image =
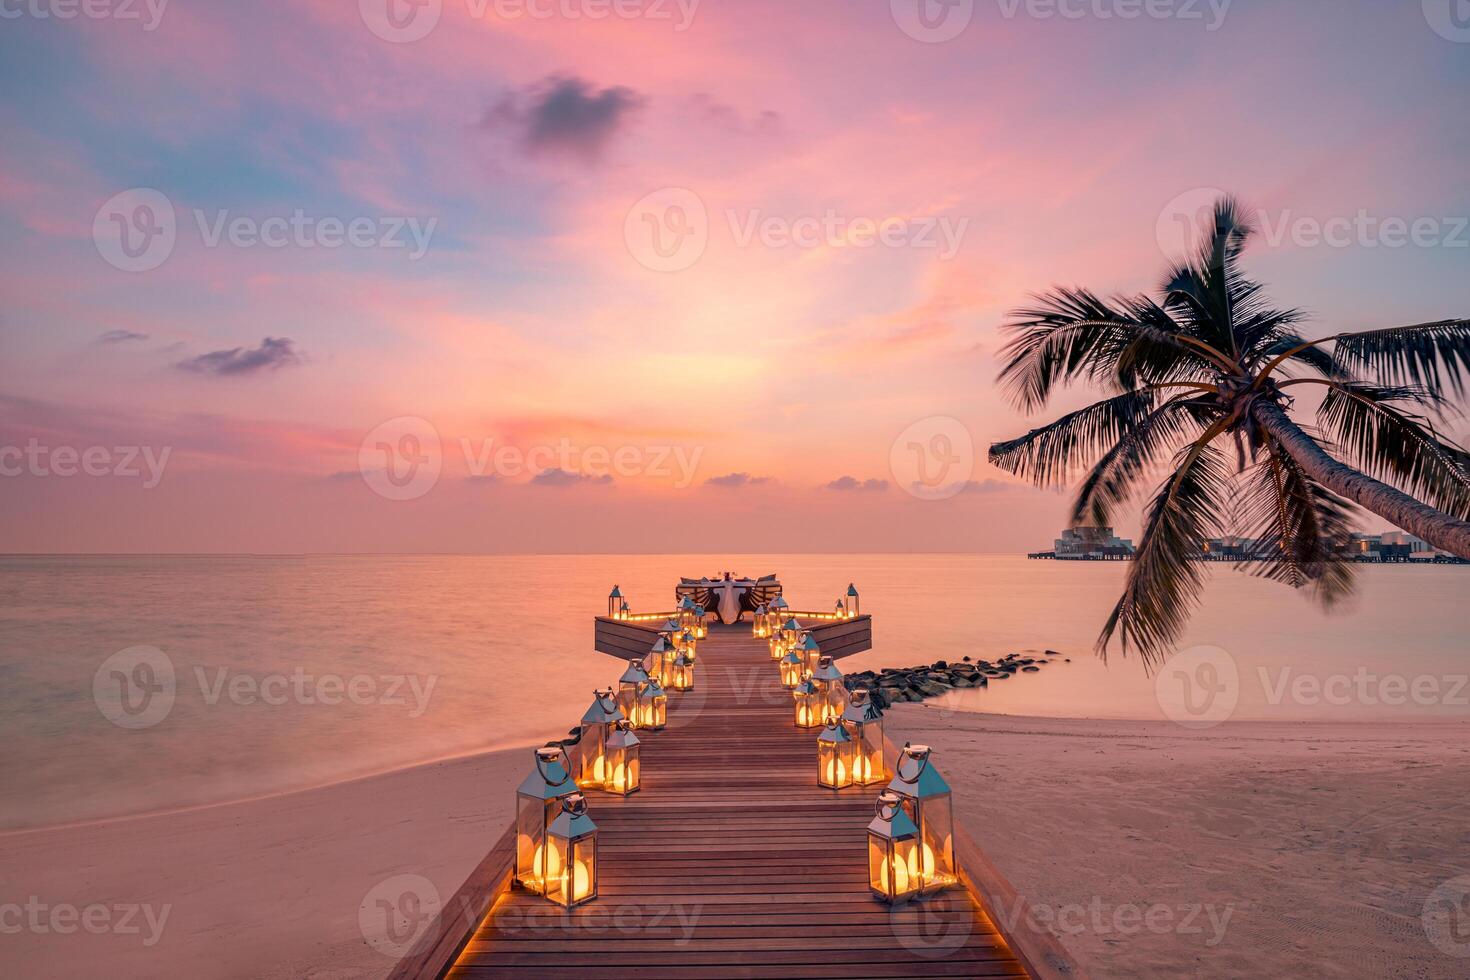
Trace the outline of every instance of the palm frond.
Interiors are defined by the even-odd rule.
[[[1154,410],[1157,397],[1151,390],[1129,391],[1064,416],[1017,439],[992,445],[989,451],[989,462],[1043,488],[1066,485],[1069,472],[1090,465]]]
[[[1373,371],[1379,380],[1389,384],[1406,383],[1440,388],[1447,383],[1457,396],[1465,394],[1465,374],[1470,371],[1470,320],[1458,319],[1347,334],[1337,338],[1334,353],[1339,361],[1364,373]]]
[[[1220,532],[1222,510],[1231,479],[1225,455],[1208,443],[1220,430],[1216,425],[1199,440],[1176,455],[1176,471],[1165,482],[1150,505],[1134,560],[1130,564],[1126,588],[1106,623],[1096,645],[1104,660],[1113,634],[1120,633],[1125,655],[1130,648],[1136,649],[1147,667],[1161,662],[1177,640],[1199,600],[1206,572],[1204,563],[1194,560],[1206,539]]]
[[[1173,337],[1166,314],[1145,300],[1122,300],[1109,302],[1085,290],[1064,288],[1036,297],[1038,305],[1016,311],[1004,330],[1015,335],[1001,351],[1003,366],[998,379],[1015,404],[1029,412],[1043,405],[1057,385],[1083,379],[1111,388],[1117,385],[1119,357],[1137,344],[1153,352],[1168,350],[1167,357],[1154,353],[1150,364],[1179,362],[1185,369],[1178,372],[1180,377],[1195,377],[1211,368],[1208,356]],[[1160,366],[1148,372],[1150,380],[1166,380],[1160,374],[1168,369]],[[1148,315],[1144,319],[1135,314],[1141,309]],[[1134,360],[1144,359],[1135,353]]]
[[[1283,329],[1267,342],[1260,344],[1254,352],[1249,364],[1253,369],[1282,355],[1288,355],[1285,361],[1295,361],[1305,365],[1324,377],[1344,381],[1357,380],[1353,372],[1330,352],[1319,346],[1307,346],[1308,342],[1297,334]]]
[[[1081,484],[1072,509],[1072,524],[1111,525],[1114,511],[1133,497],[1141,480],[1169,446],[1186,438],[1194,438],[1208,425],[1219,418],[1220,409],[1208,402],[1185,395],[1167,401],[1121,437],[1100,459]]]
[[[1250,573],[1299,588],[1310,586],[1316,599],[1327,607],[1351,594],[1354,589],[1354,566],[1340,559],[1354,528],[1354,506],[1312,481],[1292,458],[1273,443],[1267,443],[1264,458],[1245,474],[1240,510],[1244,534],[1253,539],[1252,561],[1245,566]]]
[[[1331,384],[1318,412],[1318,424],[1336,443],[1338,451],[1366,474],[1393,484],[1435,508],[1460,519],[1470,519],[1470,475],[1465,450],[1435,432],[1429,420],[1400,410],[1394,402],[1437,408],[1443,401],[1432,389],[1410,386],[1382,386],[1359,383]]]

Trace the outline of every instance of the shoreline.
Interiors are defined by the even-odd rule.
[[[1408,724],[1447,728],[1463,727],[1470,733],[1470,720],[1432,716],[1409,716],[1394,722],[1379,717],[1335,720],[1311,718],[1269,720],[1248,718],[1224,721],[1210,728],[1190,729],[1165,720],[1083,715],[1047,715],[976,710],[948,706],[931,700],[912,704],[941,714],[1002,723],[1029,722],[1039,727],[1034,731],[998,727],[1010,734],[1030,734],[1047,737],[1076,737],[1084,733],[1039,730],[1046,726],[1094,725],[1156,727],[1155,738],[1170,734],[1183,738],[1217,736],[1242,727],[1263,728],[1341,727],[1350,728]],[[129,812],[60,823],[0,829],[0,844],[12,838],[116,825],[118,823],[180,816],[209,810],[260,803],[310,793],[314,793],[445,764],[472,760],[504,752],[533,748],[566,734],[559,730],[543,739],[519,739],[489,747],[442,755],[300,787],[200,803]],[[1095,732],[1094,737],[1128,737]],[[904,706],[902,702],[888,707],[885,711]]]
[[[998,715],[948,711],[932,704],[897,704],[887,713],[890,738],[933,744],[936,763],[954,788],[957,819],[1034,908],[1064,915],[1062,940],[1094,976],[1215,976],[1227,974],[1352,976],[1354,962],[1413,965],[1422,977],[1454,976],[1464,961],[1441,956],[1423,935],[1418,916],[1430,888],[1470,869],[1460,844],[1470,825],[1470,721],[1227,722],[1211,730],[1188,730],[1169,722]],[[468,754],[286,794],[0,835],[12,902],[34,896],[51,905],[142,906],[164,920],[158,942],[144,946],[142,936],[24,933],[6,937],[6,972],[39,977],[76,975],[104,956],[118,978],[181,974],[317,980],[386,975],[394,962],[369,920],[384,887],[401,896],[403,880],[440,901],[451,896],[512,819],[514,788],[529,765],[524,746]],[[1220,914],[1202,932],[1098,931],[1094,912],[1158,908],[1176,911],[1210,907]]]

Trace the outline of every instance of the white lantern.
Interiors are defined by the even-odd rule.
[[[601,789],[606,779],[606,740],[613,722],[624,718],[610,690],[594,690],[594,701],[583,717],[579,739],[576,778],[577,787]]]
[[[906,743],[896,763],[896,773],[888,789],[900,796],[904,808],[920,831],[919,874],[921,891],[926,894],[937,892],[953,885],[958,881],[953,851],[953,816],[952,793],[947,783],[931,763],[931,749],[927,746]]]
[[[628,660],[628,667],[619,679],[616,701],[623,717],[627,719],[634,719],[638,696],[643,686],[650,682],[650,676],[644,668],[642,660],[637,658]]]
[[[523,781],[516,793],[517,817],[516,883],[538,894],[544,891],[548,870],[547,835],[550,826],[560,811],[562,799],[576,794],[577,788],[569,773],[570,767],[564,747],[546,747],[535,750],[535,770]]]
[[[832,789],[842,789],[853,785],[854,743],[844,728],[839,724],[830,724],[818,735],[818,785]]]
[[[586,800],[581,794],[573,794],[562,801],[561,810],[548,829],[548,872],[544,897],[567,909],[597,897],[597,867],[596,826],[588,814]]]
[[[820,657],[817,668],[812,672],[812,679],[819,693],[821,718],[823,724],[833,724],[839,722],[847,704],[846,691],[843,674],[830,657]]]
[[[618,721],[607,740],[607,778],[603,789],[607,792],[623,796],[627,796],[639,790],[641,783],[640,741],[633,732],[629,721]]]
[[[862,786],[880,782],[886,778],[884,755],[884,731],[883,714],[865,688],[857,688],[850,692],[848,707],[843,711],[842,720],[856,746],[854,780]]]

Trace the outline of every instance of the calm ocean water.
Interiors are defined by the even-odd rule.
[[[668,607],[677,575],[780,573],[794,607],[826,609],[852,580],[875,619],[875,650],[846,662],[851,669],[1053,648],[1072,660],[949,699],[947,708],[1022,714],[1126,718],[1163,718],[1155,684],[1134,658],[1095,661],[1090,647],[1124,576],[1125,565],[1026,561],[1021,557],[920,555],[397,557],[0,557],[0,734],[9,749],[0,758],[5,803],[0,828],[26,827],[221,801],[302,788],[432,759],[557,737],[580,718],[594,686],[616,681],[618,663],[591,650],[591,619],[616,581],[637,611]],[[1238,700],[1230,719],[1470,717],[1463,677],[1470,668],[1470,567],[1364,567],[1361,594],[1351,608],[1326,616],[1286,589],[1221,567],[1185,644],[1221,647],[1239,672]],[[1419,687],[1401,698],[1396,678]]]

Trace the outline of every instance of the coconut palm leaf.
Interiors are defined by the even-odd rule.
[[[1186,438],[1194,438],[1220,416],[1218,408],[1200,399],[1183,394],[1167,401],[1119,439],[1099,460],[1081,484],[1072,509],[1071,520],[1074,525],[1110,526],[1115,510],[1135,496],[1143,478],[1170,446]]]
[[[1073,520],[1105,525],[1174,447],[1186,444],[1149,506],[1125,591],[1098,639],[1101,655],[1116,634],[1148,664],[1157,663],[1179,635],[1197,599],[1204,575],[1197,561],[1202,540],[1238,519],[1261,537],[1252,572],[1313,591],[1326,603],[1351,591],[1352,568],[1341,556],[1351,530],[1354,505],[1361,506],[1449,552],[1470,559],[1470,453],[1436,431],[1429,417],[1443,417],[1445,386],[1462,395],[1470,361],[1470,320],[1451,320],[1306,341],[1297,330],[1304,313],[1270,306],[1261,284],[1244,276],[1239,261],[1254,229],[1237,202],[1225,198],[1215,208],[1213,222],[1192,256],[1166,270],[1158,300],[1147,296],[1104,299],[1084,288],[1055,289],[1013,315],[999,379],[1017,405],[1028,412],[1042,407],[1058,387],[1081,382],[1109,390],[1111,397],[991,449],[991,461],[1042,486],[1059,486],[1073,469],[1088,468],[1071,511]],[[1304,383],[1327,387],[1317,430],[1293,420],[1286,389]],[[1235,474],[1221,446],[1235,448]]]
[[[1443,512],[1463,519],[1470,518],[1470,469],[1466,465],[1466,453],[1462,448],[1438,435],[1426,419],[1414,417],[1394,407],[1397,401],[1422,406],[1439,406],[1442,402],[1431,389],[1403,386],[1391,387],[1354,383],[1330,385],[1317,414],[1320,427],[1334,439],[1340,453],[1369,475],[1391,482]]]
[[[1126,392],[1064,416],[1017,439],[993,445],[988,454],[992,464],[1044,487],[1065,485],[1070,470],[1088,465],[1121,440],[1154,410],[1157,399],[1155,392],[1146,389]]]
[[[1253,574],[1300,588],[1311,586],[1316,599],[1326,607],[1351,594],[1354,588],[1354,565],[1338,560],[1342,549],[1349,543],[1355,523],[1353,506],[1309,479],[1299,465],[1273,442],[1267,444],[1263,459],[1246,474],[1242,494],[1241,521],[1245,534],[1253,539],[1256,562],[1246,566]]]
[[[1362,372],[1373,372],[1381,381],[1392,384],[1405,382],[1416,385],[1428,385],[1437,389],[1447,384],[1457,396],[1465,394],[1465,374],[1470,371],[1470,319],[1454,319],[1401,327],[1375,330],[1343,335],[1336,340],[1334,354],[1339,361]]]
[[[1147,667],[1159,664],[1183,630],[1199,600],[1207,567],[1196,560],[1206,539],[1221,532],[1223,510],[1231,479],[1225,456],[1209,444],[1213,431],[1176,455],[1176,470],[1160,489],[1149,508],[1135,559],[1131,564],[1125,590],[1104,626],[1096,647],[1105,660],[1112,636],[1119,634],[1124,652],[1135,648]]]

